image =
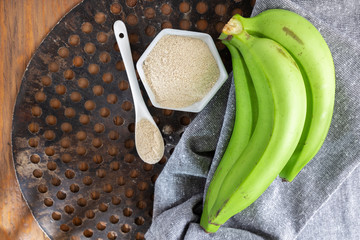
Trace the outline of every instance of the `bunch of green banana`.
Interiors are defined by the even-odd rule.
[[[287,181],[292,181],[305,165],[314,157],[321,147],[325,139],[329,129],[333,112],[335,93],[335,72],[332,55],[325,41],[318,30],[307,20],[301,16],[293,12],[279,9],[271,9],[263,12],[252,18],[244,18],[239,15],[235,15],[234,18],[240,21],[245,30],[250,34],[255,36],[268,38],[277,42],[281,45],[289,52],[300,68],[306,88],[307,96],[307,111],[305,124],[301,138],[297,147],[289,161],[280,174],[280,177]]]
[[[304,18],[292,12],[284,10],[268,10],[253,18],[246,19],[237,14],[226,24],[220,37],[231,53],[235,86],[236,110],[234,128],[229,143],[210,184],[207,192],[200,224],[207,232],[214,232],[231,217],[244,209],[254,202],[268,187],[279,174],[284,180],[291,181],[320,148],[327,134],[331,120],[334,101],[335,82],[334,69],[331,54],[323,38],[313,25]]]

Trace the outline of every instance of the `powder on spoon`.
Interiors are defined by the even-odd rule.
[[[201,100],[211,89],[219,78],[220,71],[214,57],[206,43],[200,39],[190,37],[174,35],[166,35],[160,39],[144,61],[143,66],[146,81],[154,93],[156,101],[164,108],[180,108],[189,106]]]
[[[161,160],[163,156],[164,152],[164,142],[161,134],[158,128],[152,123],[146,119],[142,119],[136,123],[135,130],[135,134],[136,148],[139,155],[141,159],[145,162],[150,164],[154,164]]]

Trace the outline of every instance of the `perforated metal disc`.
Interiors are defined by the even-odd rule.
[[[158,109],[153,107],[140,84],[150,111],[162,132],[166,148],[164,156],[160,163],[153,165],[143,163],[137,154],[134,145],[134,112],[131,94],[125,71],[113,33],[112,26],[115,21],[120,19],[127,23],[134,61],[137,60],[156,34],[163,28],[170,27],[210,33],[215,39],[228,19],[236,12],[248,16],[251,10],[249,1],[242,0],[208,1],[142,1],[138,0],[112,1],[86,0],[69,12],[55,27],[41,44],[26,69],[14,111],[12,136],[13,156],[18,180],[23,194],[36,220],[49,237],[53,239],[144,239],[144,235],[151,223],[154,184],[158,175],[166,163],[186,126],[191,122],[195,114]],[[230,69],[228,53],[220,42],[216,41],[220,54],[227,59],[224,64]]]

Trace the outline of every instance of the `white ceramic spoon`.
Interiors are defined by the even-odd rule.
[[[126,70],[132,93],[135,111],[135,117],[136,121],[135,130],[135,143],[138,154],[143,161],[147,163],[154,164],[162,159],[164,152],[164,143],[160,132],[145,104],[140,90],[134,67],[128,35],[124,22],[119,20],[114,23],[114,32]]]

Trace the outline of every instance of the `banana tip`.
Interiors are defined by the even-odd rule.
[[[208,232],[201,224],[200,226],[204,231],[205,233],[210,234],[212,233],[210,232]]]

